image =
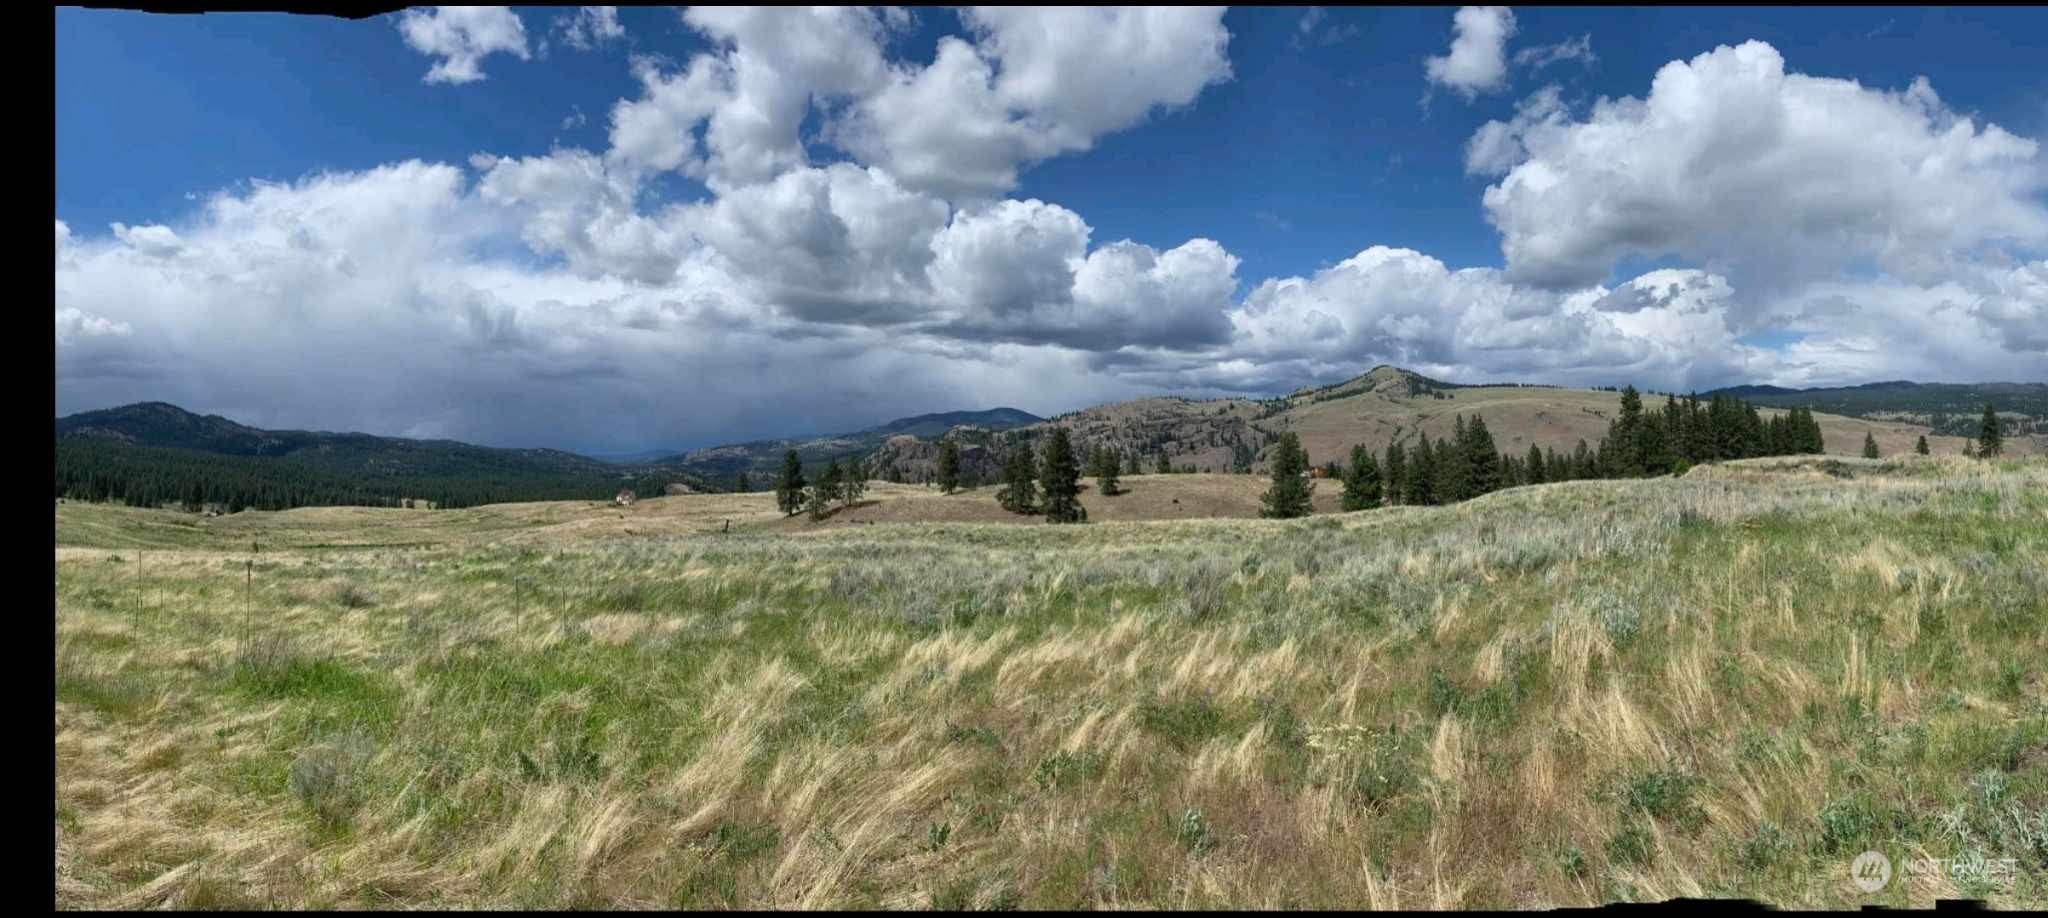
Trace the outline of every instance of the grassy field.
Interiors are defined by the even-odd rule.
[[[778,521],[768,494],[666,498],[623,509],[562,502],[441,511],[318,509],[218,518],[68,503],[56,508],[56,893],[60,907],[1543,907],[1688,896],[1741,896],[1789,906],[1923,905],[1959,895],[2019,908],[2048,902],[2048,460],[1760,460],[1696,469],[1681,479],[1573,482],[1502,491],[1452,508],[1393,508],[1283,522],[1197,518],[1053,526]],[[1849,859],[1870,849],[1994,868],[1895,879],[1876,896],[1850,885]],[[1131,514],[1166,500],[1243,500],[1203,475],[1132,478]],[[994,499],[878,485],[873,518]],[[1083,495],[1094,519],[1114,520],[1116,501]]]
[[[803,514],[786,519],[776,508],[773,492],[671,496],[643,499],[626,508],[603,501],[504,504],[456,510],[427,511],[358,507],[322,507],[273,512],[249,511],[219,517],[112,506],[59,504],[56,546],[63,549],[218,549],[277,548],[310,549],[388,546],[431,547],[492,540],[533,545],[630,537],[681,536],[764,530],[795,531],[884,522],[974,522],[1045,526],[1042,516],[1009,513],[998,504],[994,485],[942,494],[933,486],[870,482],[864,499],[850,507],[835,506],[818,522]],[[1083,480],[1080,497],[1094,522],[1258,517],[1269,479],[1253,475],[1177,474],[1125,476],[1118,495],[1101,497],[1093,479]],[[1340,507],[1341,482],[1318,481],[1312,500],[1317,513],[1333,513]]]

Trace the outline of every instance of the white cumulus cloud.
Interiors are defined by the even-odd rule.
[[[440,58],[423,78],[426,83],[464,84],[486,79],[480,67],[482,59],[494,53],[509,53],[524,61],[530,57],[523,22],[508,6],[441,6],[424,9],[407,9],[400,14],[398,27],[407,45],[422,54]]]
[[[1773,47],[1753,41],[1667,64],[1658,71],[1646,98],[1601,99],[1583,119],[1571,119],[1540,99],[1505,129],[1489,122],[1468,148],[1468,168],[1504,176],[1483,195],[1488,219],[1499,229],[1511,277],[1555,288],[1597,283],[1622,256],[1677,255],[1729,276],[1742,285],[1768,289],[1825,278],[1865,263],[1914,282],[1935,281],[1986,245],[2048,246],[2048,213],[2039,197],[2048,180],[2037,142],[1973,120],[1944,106],[1923,78],[1902,92],[1866,87],[1853,81],[1789,72]]]
[[[1464,168],[1493,182],[1482,200],[1502,239],[1505,268],[1455,267],[1422,252],[1365,239],[1354,256],[1310,275],[1239,279],[1240,259],[1196,227],[1180,239],[1100,239],[1083,214],[1052,200],[1007,198],[1023,169],[1189,103],[1230,74],[1226,32],[1214,10],[975,10],[925,65],[887,57],[903,12],[718,8],[684,14],[712,47],[679,67],[639,57],[636,94],[613,105],[606,148],[479,152],[456,164],[410,161],[220,191],[187,216],[87,232],[56,220],[55,327],[59,412],[157,398],[255,423],[594,449],[700,445],[796,431],[846,429],[901,414],[1008,403],[1043,413],[1157,392],[1267,394],[1341,379],[1384,361],[1446,378],[1703,388],[1732,383],[1829,384],[1881,378],[2041,378],[2048,373],[2048,271],[2037,144],[1953,112],[1923,80],[1897,91],[1789,72],[1767,44],[1723,48],[1663,67],[1643,98],[1581,102],[1547,86],[1467,141]],[[702,178],[703,199],[665,196],[662,171]],[[1637,257],[1664,265],[1615,282],[1608,275]]]
[[[1507,40],[1516,32],[1517,26],[1513,12],[1506,6],[1467,6],[1458,9],[1453,18],[1454,38],[1447,54],[1425,58],[1425,73],[1429,84],[1450,89],[1470,100],[1480,94],[1499,90],[1506,86],[1507,67],[1504,52]]]
[[[567,44],[579,50],[590,50],[625,37],[625,31],[617,17],[617,6],[582,6],[574,13],[558,18],[556,27]]]

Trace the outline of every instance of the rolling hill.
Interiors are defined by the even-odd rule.
[[[935,439],[955,429],[1003,430],[1037,423],[1043,419],[1018,409],[1004,407],[985,410],[936,413],[902,418],[856,432],[806,437],[767,439],[703,448],[646,463],[651,470],[685,472],[729,488],[735,476],[743,471],[757,478],[756,487],[766,486],[767,479],[778,471],[787,450],[795,449],[806,466],[822,465],[836,459],[868,456],[893,437]]]
[[[933,478],[942,437],[960,443],[963,477],[969,482],[994,482],[1009,446],[1066,429],[1083,455],[1099,446],[1114,449],[1149,473],[1164,459],[1175,472],[1261,472],[1282,434],[1295,432],[1315,465],[1345,460],[1354,444],[1382,454],[1389,443],[1449,436],[1458,415],[1483,415],[1501,452],[1520,455],[1532,445],[1569,454],[1581,440],[1596,445],[1619,407],[1616,392],[1537,385],[1450,383],[1382,365],[1349,380],[1272,399],[1153,397],[1102,405],[1043,419],[1013,408],[936,413],[904,418],[852,433],[729,444],[651,460],[610,462],[553,449],[498,449],[456,442],[302,430],[265,430],[155,401],[57,418],[58,494],[96,499],[123,499],[111,480],[138,481],[148,503],[191,499],[191,482],[237,483],[248,505],[379,504],[419,496],[450,506],[501,501],[603,498],[623,483],[648,494],[682,482],[697,490],[729,490],[737,473],[748,472],[755,488],[768,488],[786,450],[796,449],[809,469],[838,458],[861,457],[874,477],[916,482]],[[1758,404],[1767,417],[1797,405],[1813,405],[1829,454],[1858,455],[1867,434],[1886,455],[1908,452],[1923,434],[1936,454],[1959,453],[1975,431],[1975,411],[1990,399],[2008,422],[2008,453],[2021,456],[2048,452],[2041,418],[2048,415],[2048,384],[1961,385],[1888,382],[1848,388],[1799,391],[1760,386],[1721,390]],[[1657,409],[1664,399],[1646,395],[1646,408]]]
[[[171,501],[271,507],[335,504],[384,504],[414,497],[447,506],[517,500],[606,498],[623,484],[656,491],[675,481],[701,487],[702,482],[684,471],[624,468],[573,453],[549,449],[499,449],[446,440],[420,440],[363,434],[253,428],[216,415],[200,415],[157,401],[71,415],[55,420],[57,495],[154,504]]]
[[[1136,457],[1141,470],[1152,471],[1163,453],[1172,469],[1202,472],[1262,471],[1281,434],[1296,432],[1314,465],[1346,460],[1353,445],[1363,445],[1380,455],[1392,441],[1413,444],[1421,434],[1438,441],[1451,434],[1457,415],[1483,415],[1501,452],[1519,455],[1533,445],[1569,454],[1580,440],[1597,445],[1618,409],[1620,396],[1612,391],[1519,384],[1464,385],[1439,381],[1398,367],[1380,366],[1350,380],[1269,400],[1154,397],[1093,407],[995,435],[981,429],[959,429],[950,434],[963,440],[963,472],[988,480],[998,475],[1001,454],[1008,444],[1047,437],[1054,427],[1065,427],[1082,455],[1101,445]],[[1960,403],[1987,397],[2000,406],[2015,405],[2018,413],[2000,412],[2023,423],[2010,426],[2007,448],[2014,456],[2047,453],[2040,430],[2030,425],[2035,385],[1940,386],[1883,383],[1851,398],[1826,389],[1813,398],[1786,390],[1750,398],[1767,418],[1794,406],[1813,404],[1829,454],[1858,455],[1868,433],[1886,455],[1909,452],[1923,434],[1936,454],[1959,453],[1976,432],[1974,417],[1948,425],[1948,434],[1913,419],[1912,405]],[[899,437],[885,442],[872,461],[874,468],[899,467],[908,481],[924,480],[932,475],[937,451],[933,444]],[[1857,416],[1826,413],[1823,404],[1860,412]],[[1660,408],[1664,398],[1645,395],[1645,408]]]
[[[237,456],[295,458],[341,471],[374,470],[433,475],[456,474],[482,467],[530,472],[616,476],[618,470],[606,462],[555,449],[507,449],[478,446],[453,440],[428,440],[321,431],[265,430],[244,425],[217,415],[199,415],[164,402],[145,402],[115,408],[84,412],[55,420],[57,438],[91,438],[140,447],[178,449]]]

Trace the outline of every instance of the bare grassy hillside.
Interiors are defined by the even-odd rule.
[[[1257,423],[1263,429],[1298,433],[1314,464],[1347,460],[1352,445],[1362,443],[1380,455],[1394,439],[1410,445],[1421,432],[1438,441],[1452,433],[1456,415],[1482,415],[1500,451],[1520,455],[1532,444],[1568,455],[1580,439],[1597,446],[1619,408],[1619,395],[1613,392],[1537,387],[1474,387],[1443,390],[1443,397],[1369,391],[1338,399],[1296,406]],[[1959,455],[1966,439],[1932,435],[1924,425],[1852,418],[1816,413],[1829,455],[1860,456],[1866,433],[1874,435],[1884,456],[1912,453],[1917,437],[1927,435],[1932,454]],[[2034,438],[2011,438],[2006,445],[2013,455],[2039,455],[2042,447]],[[1663,397],[1644,397],[1646,411],[1662,407]],[[1760,409],[1766,419],[1785,412],[1778,409]]]
[[[1269,401],[1150,398],[1093,407],[991,438],[986,432],[961,432],[970,455],[962,458],[988,481],[997,477],[1005,442],[1039,439],[1056,427],[1065,427],[1084,456],[1099,445],[1136,457],[1142,470],[1150,472],[1162,452],[1175,470],[1188,466],[1203,472],[1228,472],[1240,467],[1264,471],[1277,438],[1288,431],[1298,434],[1314,465],[1347,460],[1353,445],[1363,445],[1382,456],[1391,441],[1412,445],[1423,433],[1436,441],[1451,434],[1456,416],[1483,415],[1500,451],[1520,455],[1532,445],[1569,455],[1580,440],[1597,446],[1620,406],[1617,392],[1538,386],[1449,386],[1398,368],[1382,366],[1349,381]],[[1828,454],[1860,457],[1866,434],[1874,435],[1883,456],[1913,453],[1917,438],[1926,434],[1933,454],[1960,455],[1966,438],[1933,434],[1928,426],[1903,421],[1871,420],[1816,413]],[[886,446],[876,467],[896,463],[913,482],[930,479],[937,446],[913,441]],[[2006,451],[2018,457],[2048,453],[2042,436],[2009,436]],[[1644,396],[1646,410],[1661,408],[1663,396]],[[1760,412],[1767,419],[1784,411],[1766,408]]]

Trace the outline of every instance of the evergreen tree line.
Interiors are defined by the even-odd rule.
[[[1596,472],[1582,477],[1625,478],[1681,472],[1695,464],[1747,458],[1823,453],[1824,445],[1821,430],[1810,409],[1800,406],[1766,420],[1754,405],[1719,392],[1704,402],[1695,394],[1680,398],[1668,395],[1660,410],[1647,410],[1633,385],[1623,388],[1619,413],[1610,423],[1609,431],[1592,453]]]
[[[1078,523],[1087,521],[1087,511],[1078,499],[1081,470],[1066,428],[1056,426],[1046,440],[1043,460],[1039,459],[1029,440],[1013,443],[1005,458],[997,500],[1004,509],[1017,514],[1043,514],[1052,523]],[[1118,478],[1124,464],[1113,451],[1098,447],[1091,455],[1090,470],[1098,479],[1100,491],[1107,497],[1118,493]]]
[[[1668,396],[1660,409],[1647,409],[1633,386],[1621,390],[1621,409],[1597,447],[1581,441],[1568,455],[1532,446],[1523,457],[1499,454],[1482,417],[1456,418],[1452,437],[1433,443],[1423,434],[1414,445],[1390,444],[1383,457],[1355,447],[1347,464],[1329,463],[1343,483],[1346,510],[1388,503],[1435,504],[1456,502],[1508,486],[1590,478],[1621,478],[1676,473],[1701,462],[1823,452],[1821,433],[1810,409],[1801,406],[1765,421],[1756,406],[1721,393],[1709,398]],[[384,472],[319,466],[290,457],[258,457],[131,445],[87,438],[60,438],[55,449],[55,497],[134,506],[276,510],[308,506],[392,506],[404,499],[425,500],[445,509],[515,501],[606,500],[623,485],[643,494],[661,494],[675,475],[620,477],[502,471]],[[1060,522],[1086,520],[1077,496],[1081,469],[1064,428],[1055,428],[1041,462],[1027,442],[1013,446],[1005,463],[998,500],[1015,513],[1043,512]],[[833,502],[849,504],[862,499],[871,473],[857,457],[828,465],[816,487],[805,481],[801,462],[791,449],[776,483],[779,505],[787,515],[807,510],[820,517]],[[1282,435],[1273,470],[1287,470],[1287,484],[1268,494],[1268,512],[1305,514],[1311,483],[1297,436]],[[1100,447],[1090,454],[1087,470],[1105,497],[1119,493],[1119,477],[1140,473],[1139,454]],[[2005,424],[1987,403],[1967,455],[2001,456]],[[937,483],[946,493],[979,483],[963,481],[957,444],[948,438],[940,446]],[[1163,451],[1155,455],[1155,473],[1174,472]],[[1876,442],[1867,436],[1863,455],[1876,457]],[[900,469],[883,469],[884,480],[901,480]],[[1914,451],[1929,452],[1922,436]],[[742,474],[735,489],[749,488]]]
[[[864,497],[870,475],[864,462],[850,456],[845,463],[835,459],[828,463],[815,482],[806,479],[799,454],[792,448],[786,452],[775,486],[778,509],[787,516],[806,511],[813,520],[822,519],[834,503],[849,507]]]
[[[1582,439],[1568,455],[1533,446],[1521,457],[1499,453],[1482,416],[1455,416],[1452,436],[1432,443],[1425,433],[1411,447],[1392,442],[1381,458],[1362,446],[1354,446],[1347,464],[1329,463],[1343,483],[1342,509],[1352,511],[1388,504],[1449,504],[1506,487],[1581,479],[1641,477],[1677,473],[1699,463],[1768,456],[1824,453],[1823,435],[1811,410],[1800,406],[1765,421],[1753,405],[1720,393],[1703,402],[1696,396],[1668,396],[1660,410],[1646,410],[1633,386],[1622,389],[1621,409],[1599,444],[1590,447]],[[1306,516],[1313,482],[1306,478],[1307,458],[1294,434],[1288,434],[1274,460],[1274,488],[1267,493],[1267,516]],[[2002,427],[1994,409],[1986,404],[1973,455],[1988,457],[2002,454]],[[1867,433],[1862,455],[1879,459],[1876,440]],[[1916,442],[1915,452],[1928,454],[1925,436]]]
[[[193,512],[212,505],[231,513],[245,509],[278,510],[311,506],[394,506],[403,499],[426,500],[443,509],[514,501],[602,500],[611,498],[622,485],[643,493],[660,493],[673,478],[665,476],[625,478],[562,474],[381,472],[320,467],[293,457],[258,457],[169,448],[143,447],[95,439],[66,437],[57,440],[55,452],[55,496],[79,501],[114,502],[140,507],[179,506]]]
[[[1389,504],[1434,505],[1455,503],[1507,487],[1579,479],[1637,477],[1678,472],[1698,462],[1822,451],[1820,428],[1808,410],[1796,409],[1766,422],[1752,406],[1719,394],[1708,400],[1670,396],[1661,410],[1647,411],[1633,386],[1623,389],[1620,410],[1597,447],[1582,441],[1567,455],[1532,445],[1524,456],[1501,454],[1482,415],[1455,415],[1452,435],[1433,442],[1425,432],[1410,446],[1394,441],[1380,458],[1361,445],[1354,447],[1347,463],[1333,469],[1342,480],[1341,509],[1353,511]],[[1289,433],[1275,457],[1273,487],[1267,493],[1265,515],[1283,518],[1308,514],[1313,482],[1306,479],[1307,460],[1297,438]]]

